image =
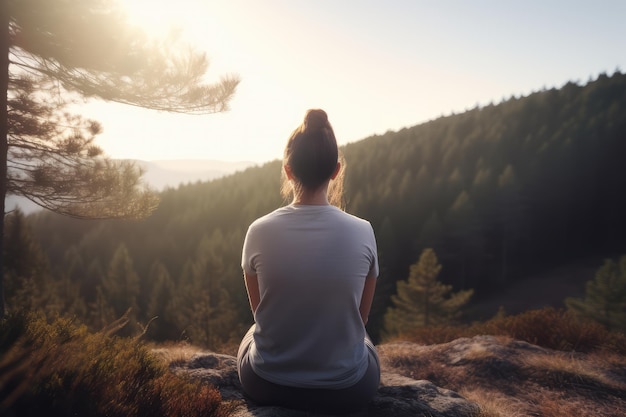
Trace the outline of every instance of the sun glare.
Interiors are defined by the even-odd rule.
[[[194,14],[192,8],[187,1],[178,1],[174,3],[170,1],[158,0],[120,0],[120,3],[124,9],[131,24],[139,26],[142,29],[150,36],[160,37],[165,36],[174,28],[185,26],[185,21]]]
[[[174,2],[162,0],[118,0],[124,11],[130,24],[142,29],[149,38],[164,38],[175,34],[176,38],[191,45],[205,49],[205,39],[223,39],[224,25],[214,16],[221,16],[222,7],[215,5],[209,5],[205,0],[178,0]],[[217,45],[212,44],[211,49],[212,56]]]

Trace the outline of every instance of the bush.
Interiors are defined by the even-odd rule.
[[[445,343],[460,337],[469,337],[480,335],[506,336],[555,350],[587,352],[604,350],[622,354],[626,354],[626,335],[616,332],[611,332],[601,325],[591,321],[581,319],[569,312],[552,308],[532,310],[513,316],[499,315],[485,322],[462,326],[444,326],[417,328],[396,338],[424,344],[432,344]]]
[[[222,403],[220,393],[214,388],[176,376],[143,344],[135,340],[110,336],[104,333],[89,333],[85,327],[75,325],[71,320],[59,318],[49,323],[41,316],[29,314],[9,317],[0,321],[0,350],[3,354],[0,365],[0,414],[4,416],[67,416],[71,415],[123,417],[134,416],[225,416],[228,410]]]

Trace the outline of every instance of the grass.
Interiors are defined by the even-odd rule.
[[[170,365],[182,364],[187,362],[202,349],[185,342],[169,342],[167,343],[163,343],[153,347],[151,351],[164,362]]]
[[[533,354],[524,356],[523,361],[524,367],[538,374],[544,379],[548,378],[553,380],[555,385],[561,385],[574,384],[582,387],[586,385],[591,389],[599,388],[603,388],[605,392],[610,391],[626,391],[626,383],[615,379],[611,374],[613,369],[621,367],[626,367],[626,358],[622,357],[620,361],[610,361],[603,355],[601,356],[597,354],[583,357],[576,355],[556,355]]]
[[[479,404],[481,409],[478,417],[524,417],[527,415],[523,413],[524,406],[520,400],[517,400],[498,393],[488,392],[483,390],[471,389],[464,389],[459,393],[467,399],[477,404]]]
[[[8,417],[17,416],[61,416],[78,415],[86,417],[97,416],[122,417],[164,416],[181,417],[203,416],[208,417],[226,417],[231,410],[215,388],[175,375],[169,371],[162,359],[152,353],[147,346],[133,339],[115,337],[104,332],[90,333],[85,327],[75,325],[72,320],[58,318],[50,322],[35,314],[21,314],[8,317],[0,321],[0,415]]]

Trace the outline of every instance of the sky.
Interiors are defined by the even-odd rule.
[[[211,63],[206,79],[211,82],[226,74],[236,74],[242,79],[228,112],[208,115],[178,115],[101,102],[87,103],[81,107],[81,113],[102,123],[104,131],[96,141],[110,157],[146,160],[183,159],[205,159],[262,163],[280,158],[289,134],[300,124],[307,108],[326,109],[340,145],[426,122],[433,119],[548,88],[558,88],[569,81],[583,84],[603,73],[626,72],[626,0],[563,1],[559,0],[479,0],[468,1],[429,0],[176,0],[122,0],[132,20],[154,36],[163,35],[172,25],[181,29],[183,40],[195,49],[207,53]]]

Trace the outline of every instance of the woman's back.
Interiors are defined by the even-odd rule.
[[[242,265],[246,271],[257,275],[261,300],[255,313],[255,344],[250,351],[253,368],[261,376],[272,382],[303,387],[348,387],[360,379],[367,368],[367,353],[363,344],[365,331],[359,309],[365,279],[369,276],[377,277],[376,246],[372,229],[369,223],[329,205],[289,205],[261,218],[250,226],[244,247]]]

